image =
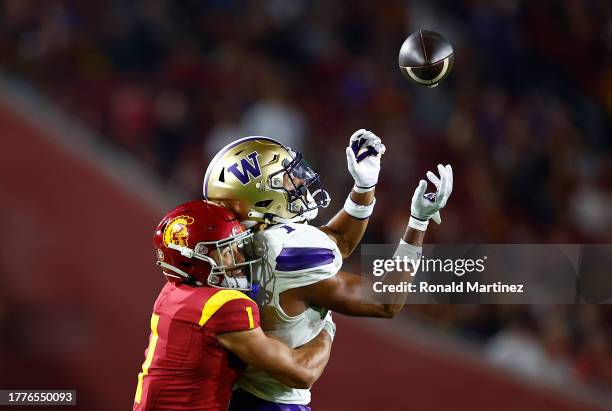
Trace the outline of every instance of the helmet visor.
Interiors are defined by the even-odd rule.
[[[318,173],[316,173],[304,158],[300,152],[289,152],[294,158],[282,160],[283,169],[274,173],[269,176],[269,184],[272,189],[285,192],[288,196],[289,210],[298,214],[302,214],[313,209],[328,207],[330,200],[328,194],[323,190]]]

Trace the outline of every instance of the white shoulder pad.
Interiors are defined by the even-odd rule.
[[[342,257],[336,244],[323,232],[317,228],[306,224],[284,224],[275,226],[265,230],[268,244],[268,260],[277,277],[285,277],[300,278],[300,286],[314,283],[330,277],[336,274],[342,266]]]

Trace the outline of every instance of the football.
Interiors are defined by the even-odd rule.
[[[399,54],[399,66],[402,73],[411,80],[421,85],[428,87],[436,87],[442,80],[448,76],[452,68],[454,59],[454,51],[452,45],[439,34],[433,31],[425,30],[419,30],[406,38],[401,47]]]

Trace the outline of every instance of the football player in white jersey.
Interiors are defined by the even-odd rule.
[[[256,298],[260,307],[262,329],[269,335],[274,336],[293,348],[308,342],[319,333],[330,310],[346,315],[391,318],[400,312],[408,293],[395,293],[393,304],[362,304],[363,289],[370,284],[359,275],[340,271],[343,258],[348,257],[360,242],[375,204],[374,194],[380,168],[381,155],[386,151],[379,137],[369,131],[360,129],[351,136],[346,152],[348,169],[356,182],[343,207],[325,226],[315,227],[306,223],[317,215],[318,209],[329,205],[330,197],[323,189],[317,173],[310,167],[301,154],[268,137],[256,136],[243,138],[224,147],[212,160],[206,172],[203,188],[205,198],[220,203],[233,210],[247,226],[253,226],[264,261],[259,274],[259,290]],[[254,410],[309,410],[310,390],[287,387],[263,372],[249,368],[239,381],[230,405],[231,411]],[[413,195],[409,223],[396,254],[418,260],[429,219],[441,223],[439,210],[445,206],[452,190],[453,181],[451,166],[438,165],[439,177],[428,171],[427,178],[435,185],[436,192],[426,194],[427,182],[422,179]],[[412,281],[411,272],[403,272],[397,281]]]

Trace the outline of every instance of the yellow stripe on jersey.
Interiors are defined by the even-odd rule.
[[[136,392],[135,397],[135,402],[140,404],[142,393],[143,378],[147,375],[152,362],[154,353],[158,339],[158,333],[157,328],[159,321],[159,315],[153,314],[151,318],[151,332],[152,332],[147,352],[147,355],[142,367],[142,372],[138,376],[138,383]]]
[[[219,291],[208,299],[205,304],[203,308],[201,317],[199,321],[199,325],[202,326],[226,303],[233,300],[240,299],[246,299],[254,301],[245,294],[240,291],[234,290],[225,289],[220,291]]]
[[[252,307],[246,307],[246,309],[249,321],[249,329],[255,328],[254,327],[254,322],[252,314]]]

